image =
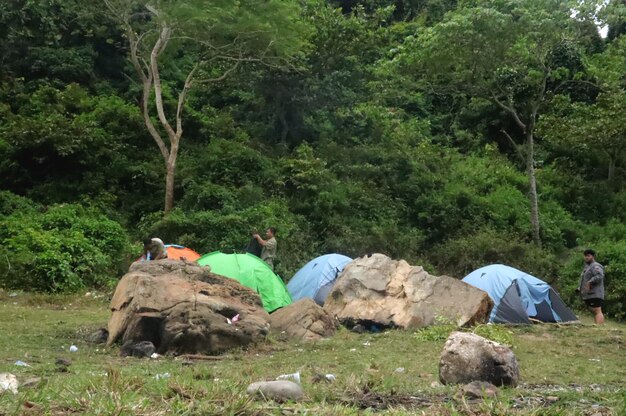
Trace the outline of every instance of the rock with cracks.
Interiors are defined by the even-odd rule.
[[[286,307],[280,309],[272,313],[270,317],[271,328],[273,332],[290,337],[306,340],[316,340],[334,335],[336,331],[336,322],[333,316],[311,299],[307,298],[303,298]]]
[[[120,339],[124,345],[146,341],[152,342],[160,354],[170,353],[217,354],[232,348],[244,346],[263,339],[269,331],[269,316],[263,308],[260,297],[253,291],[241,285],[237,281],[211,273],[210,268],[183,261],[169,260],[134,263],[127,274],[119,282],[110,305],[112,315],[108,324],[108,346]],[[239,314],[239,320],[233,324],[230,319]]]
[[[487,321],[493,304],[487,293],[457,279],[445,276],[432,276],[419,266],[411,266],[404,260],[393,260],[381,253],[359,258],[348,264],[337,280],[325,303],[324,308],[348,326],[359,324],[370,326],[374,324],[386,327],[398,327],[408,329],[428,326],[441,321],[454,323],[461,326]]]
[[[440,381],[444,384],[454,384],[469,383],[475,381],[482,381],[491,383],[497,386],[517,386],[519,379],[519,369],[517,360],[511,349],[504,345],[486,339],[475,334],[459,332],[453,332],[446,341],[439,361],[439,373]]]

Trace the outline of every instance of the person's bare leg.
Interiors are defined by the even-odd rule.
[[[602,312],[601,307],[596,307],[594,308],[590,308],[592,312],[594,315],[594,320],[597,325],[598,325],[604,324],[604,317]]]

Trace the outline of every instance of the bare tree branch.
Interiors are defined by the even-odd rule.
[[[199,66],[196,65],[189,73],[186,79],[182,90],[179,95],[176,114],[176,135],[179,139],[182,135],[182,112],[186,98],[187,93],[191,87],[194,74]]]
[[[165,114],[162,93],[162,87],[158,65],[158,58],[166,46],[171,33],[171,29],[165,25],[161,30],[158,38],[152,50],[150,57],[150,66],[153,79],[153,86],[155,94],[155,103],[159,119],[166,131],[171,142],[176,139],[176,134],[169,122]]]
[[[511,115],[512,115],[515,121],[518,125],[520,127],[525,131],[527,129],[527,125],[521,120],[517,112],[513,107],[512,105],[507,105],[500,100],[499,100],[495,94],[491,95],[492,100]]]
[[[517,155],[520,157],[521,161],[525,163],[526,162],[526,158],[519,148],[519,146],[508,133],[506,130],[502,129],[499,131],[504,134],[507,138],[513,147],[516,151]]]
[[[236,61],[235,61],[233,65],[228,69],[220,76],[215,78],[210,78],[198,80],[197,79],[196,83],[201,84],[205,84],[214,82],[218,82],[223,80],[232,72],[237,69],[239,65],[242,61],[238,60]]]

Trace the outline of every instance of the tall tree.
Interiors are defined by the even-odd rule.
[[[607,162],[607,178],[611,185],[618,185],[615,179],[616,169],[623,160],[626,149],[626,126],[623,116],[626,105],[626,86],[624,82],[626,73],[626,38],[613,40],[603,53],[595,55],[588,60],[588,69],[601,92],[591,103],[584,101],[572,102],[571,96],[557,96],[549,112],[540,120],[539,127],[540,133],[548,140],[555,142],[568,149],[585,153],[601,153]]]
[[[122,27],[128,43],[128,57],[143,88],[140,106],[146,128],[156,143],[165,163],[166,176],[164,212],[168,213],[174,205],[174,189],[177,158],[183,133],[183,113],[189,92],[194,85],[219,82],[232,75],[243,65],[262,65],[273,67],[288,65],[291,57],[302,48],[306,27],[298,20],[299,8],[296,2],[278,0],[256,1],[252,0],[232,1],[187,0],[183,2],[174,0],[152,0],[147,3],[129,0],[104,0],[110,14]]]
[[[575,43],[576,36],[571,11],[575,4],[558,0],[506,0],[502,1],[469,1],[446,16],[442,22],[407,40],[398,61],[425,73],[428,86],[440,92],[464,93],[473,98],[489,100],[509,116],[516,127],[516,131],[501,131],[516,147],[515,136],[523,136],[523,152],[518,153],[524,158],[528,180],[532,233],[533,241],[540,246],[541,240],[538,197],[535,169],[535,130],[539,115],[550,99],[552,89],[557,89],[562,81],[573,79],[572,71],[563,65],[557,57],[556,51]]]

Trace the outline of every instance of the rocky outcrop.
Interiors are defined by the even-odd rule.
[[[386,327],[415,328],[428,326],[439,321],[450,321],[460,326],[487,321],[493,304],[487,293],[452,277],[429,275],[421,266],[411,266],[404,260],[393,260],[383,254],[374,254],[370,256],[358,258],[346,266],[326,300],[324,308],[348,326],[363,323],[368,325],[375,324]]]
[[[303,298],[288,306],[280,309],[272,313],[270,317],[271,330],[279,335],[306,340],[316,340],[334,335],[336,331],[336,322],[333,316],[311,299],[307,298]]]
[[[269,316],[263,308],[261,300],[257,294],[234,280],[211,273],[209,268],[183,261],[169,260],[134,263],[127,274],[119,282],[110,305],[112,315],[108,324],[108,345],[120,339],[124,345],[146,341],[152,342],[160,354],[169,353],[216,354],[234,347],[244,346],[264,338],[269,330]],[[238,315],[238,319],[231,319]]]
[[[475,334],[459,332],[453,332],[446,341],[439,361],[439,373],[440,381],[444,384],[452,384],[469,383],[475,381],[483,381],[491,383],[497,386],[516,386],[519,379],[519,367],[515,356],[511,349],[504,345],[486,339]]]

